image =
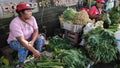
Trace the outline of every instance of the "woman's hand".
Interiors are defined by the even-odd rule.
[[[97,20],[97,21],[102,20],[102,15],[96,15],[92,17]]]
[[[41,55],[41,53],[37,50],[35,49],[31,51],[33,54],[35,58],[39,58]],[[28,45],[33,47],[34,43],[35,42],[32,41],[28,42]]]
[[[41,55],[41,53],[37,50],[36,49],[33,53],[33,54],[35,58],[39,58]]]
[[[30,45],[34,46],[34,42],[33,41],[29,41],[28,44],[32,44]]]
[[[24,36],[21,36],[16,38],[18,39],[16,40],[20,41],[21,44],[27,49],[32,52],[35,58],[41,57],[39,56],[41,55],[39,51],[37,50],[31,45],[33,43],[28,44],[29,42],[24,39]]]

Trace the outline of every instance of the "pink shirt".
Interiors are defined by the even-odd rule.
[[[89,13],[91,15],[103,14],[102,13],[102,9],[97,9],[96,6],[92,6],[89,10],[88,14]]]
[[[25,39],[29,39],[30,38],[34,31],[34,29],[38,29],[37,22],[36,24],[36,19],[32,16],[28,21],[28,23],[23,22],[19,17],[14,18],[11,22],[9,26],[10,31],[8,39],[7,38],[8,43],[13,40],[17,40],[16,37],[24,36]]]

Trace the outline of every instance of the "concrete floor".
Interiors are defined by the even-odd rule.
[[[120,60],[116,60],[116,61],[109,63],[99,63],[94,65],[93,68],[114,68],[114,66],[119,64],[120,66]],[[120,67],[116,67],[119,68],[120,68]]]

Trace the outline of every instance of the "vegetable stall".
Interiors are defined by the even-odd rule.
[[[91,66],[94,68],[94,66],[100,63],[106,64],[114,62],[113,68],[119,68],[120,66],[120,65],[116,63],[116,60],[120,60],[119,57],[118,42],[116,39],[115,35],[118,30],[119,32],[119,29],[120,23],[118,22],[120,17],[120,7],[115,7],[111,10],[110,11],[106,11],[103,13],[103,17],[101,21],[96,21],[89,18],[89,14],[84,10],[78,12],[75,8],[70,7],[66,7],[62,8],[63,6],[56,7],[54,6],[55,7],[51,7],[48,9],[52,9],[52,11],[48,12],[47,11],[49,10],[45,9],[48,7],[42,7],[39,13],[34,14],[38,18],[36,19],[42,22],[38,24],[40,25],[42,24],[44,25],[48,25],[44,27],[42,27],[45,28],[46,35],[48,33],[50,33],[50,37],[47,37],[46,40],[46,44],[43,48],[43,50],[41,53],[41,57],[39,58],[35,58],[31,59],[31,56],[28,56],[28,61],[24,64],[24,68],[90,68]],[[16,59],[15,55],[17,55],[15,52],[14,54],[15,60],[11,64],[10,61],[7,56],[6,58],[5,56],[0,57],[0,67],[3,68],[14,68],[15,64],[19,63],[18,62]],[[61,27],[59,29],[64,31],[59,34],[56,32],[57,35],[53,35],[55,34],[54,32],[55,28],[52,28],[55,26],[48,26],[52,24],[54,23],[48,21],[53,19],[56,18],[57,18],[57,22],[59,22],[60,23],[53,22],[58,25],[54,27],[60,26],[58,27]],[[38,17],[45,14],[39,14],[43,12],[41,11],[45,11],[46,15],[43,18],[45,19],[43,20],[42,21],[42,17],[40,18]],[[62,3],[56,2],[55,5],[57,6],[61,4]],[[49,14],[53,15],[53,17],[50,17]],[[45,18],[47,18],[48,15],[49,20]],[[46,22],[43,24],[43,22],[44,20]],[[58,10],[57,11],[53,11],[54,8],[54,10]],[[89,0],[90,3],[91,0]],[[47,28],[48,30],[48,31],[46,30]],[[55,17],[54,15],[55,13]]]

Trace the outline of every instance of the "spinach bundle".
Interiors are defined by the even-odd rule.
[[[86,41],[86,46],[85,47],[90,57],[91,58],[95,61],[98,62],[102,62],[107,63],[112,61],[116,59],[118,57],[116,56],[117,50],[117,42],[114,36],[114,33],[111,31],[104,29],[102,27],[98,27],[94,29],[89,32],[85,35],[84,36],[84,37]]]

